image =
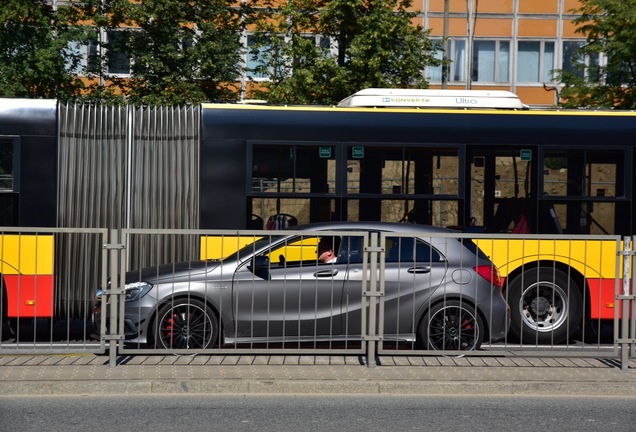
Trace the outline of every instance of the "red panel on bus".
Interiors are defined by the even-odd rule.
[[[53,275],[3,275],[7,294],[8,318],[51,318],[53,315]]]
[[[614,318],[616,302],[615,295],[615,279],[590,279],[587,279],[590,293],[590,319],[612,319]],[[618,281],[622,285],[622,279]]]

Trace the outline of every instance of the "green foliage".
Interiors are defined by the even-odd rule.
[[[240,96],[239,83],[244,52],[241,37],[247,24],[257,28],[254,49],[264,50],[262,64],[256,68],[270,78],[256,95],[274,102],[331,104],[360,89],[367,87],[427,87],[427,82],[421,74],[425,66],[438,64],[427,32],[412,23],[418,14],[410,11],[412,0],[293,0],[252,6],[264,6],[256,12],[244,3],[221,0],[73,0],[55,3],[44,0],[5,0],[0,6],[0,96],[91,100],[116,103],[126,100],[138,104],[172,104],[237,100]],[[317,45],[311,35],[320,35],[323,43]]]
[[[116,39],[105,45],[106,50],[131,53],[133,60],[130,66],[132,78],[112,80],[133,103],[161,104],[197,103],[207,101],[232,100],[238,98],[238,91],[226,83],[238,82],[242,49],[240,37],[242,11],[228,6],[223,0],[203,0],[187,2],[180,0],[151,0],[137,3],[124,2],[112,7],[111,12],[118,18],[108,24],[111,29],[124,25],[137,30],[127,32],[126,37]]]
[[[582,15],[574,21],[578,25],[577,32],[586,36],[586,43],[580,50],[581,60],[586,56],[597,56],[600,52],[607,56],[607,64],[599,66],[587,66],[580,60],[578,67],[586,72],[587,77],[582,77],[578,74],[561,71],[560,78],[564,85],[561,95],[566,107],[594,107],[620,109],[636,109],[636,17],[636,0],[581,0],[582,6],[576,12]]]
[[[74,15],[71,8],[63,7],[55,10],[43,0],[4,0],[0,9],[0,49],[0,97],[52,98],[66,99],[77,96],[83,88],[83,83],[72,71],[77,69],[82,58],[69,49],[70,44],[81,40],[85,35],[84,28],[73,24]]]
[[[128,0],[114,0],[107,2],[95,0],[85,0],[79,5],[88,21],[97,23],[109,35],[99,43],[101,54],[96,56],[97,69],[87,71],[89,75],[99,79],[99,85],[93,85],[84,98],[117,102],[123,96],[135,104],[176,104],[237,99],[238,93],[230,84],[237,81],[240,71],[241,48],[240,39],[242,8],[237,8],[222,0],[200,0],[192,1],[170,0],[148,0],[140,2],[132,2]]]
[[[269,76],[270,80],[261,84],[262,88],[254,91],[253,96],[277,103],[303,104],[308,103],[333,104],[350,94],[364,88],[373,87],[393,88],[398,87],[425,88],[428,84],[422,72],[427,65],[437,66],[440,62],[434,58],[434,48],[429,38],[429,32],[412,24],[418,13],[409,11],[411,0],[291,0],[275,8],[273,4],[264,4],[266,12],[256,19],[255,43],[250,53],[253,57],[259,53],[262,60],[256,71]],[[310,34],[322,35],[322,43],[317,44]]]

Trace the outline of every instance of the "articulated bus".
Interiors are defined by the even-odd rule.
[[[451,91],[366,89],[342,101],[339,106],[277,106],[258,104],[202,104],[185,114],[145,108],[121,108],[66,105],[52,101],[0,101],[0,144],[13,152],[13,185],[0,200],[4,226],[38,226],[124,228],[278,229],[299,224],[324,221],[395,221],[450,227],[473,233],[506,233],[507,239],[477,242],[501,270],[513,314],[512,331],[524,341],[546,343],[566,342],[582,321],[614,319],[615,243],[588,241],[584,245],[559,239],[550,246],[514,241],[526,234],[634,235],[636,212],[633,196],[635,159],[636,113],[613,111],[530,109],[511,93],[496,91]],[[205,259],[229,255],[233,250],[207,245]],[[157,124],[170,129],[158,139]]]

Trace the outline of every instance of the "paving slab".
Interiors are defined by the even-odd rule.
[[[186,394],[209,393],[244,394],[438,394],[609,395],[636,397],[636,360],[631,359],[625,371],[616,358],[590,358],[482,357],[380,356],[375,367],[367,367],[359,356],[281,355],[202,355],[190,356],[168,355],[125,355],[117,358],[116,366],[111,366],[108,355],[26,355],[0,355],[0,395],[36,394]]]

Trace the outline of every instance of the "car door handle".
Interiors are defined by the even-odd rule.
[[[428,266],[424,266],[422,267],[418,267],[410,268],[406,271],[409,273],[416,274],[421,274],[430,273],[431,268]]]
[[[331,270],[324,270],[314,273],[314,277],[321,278],[328,277],[332,277],[337,275],[338,274],[338,270],[334,269],[329,269]]]

